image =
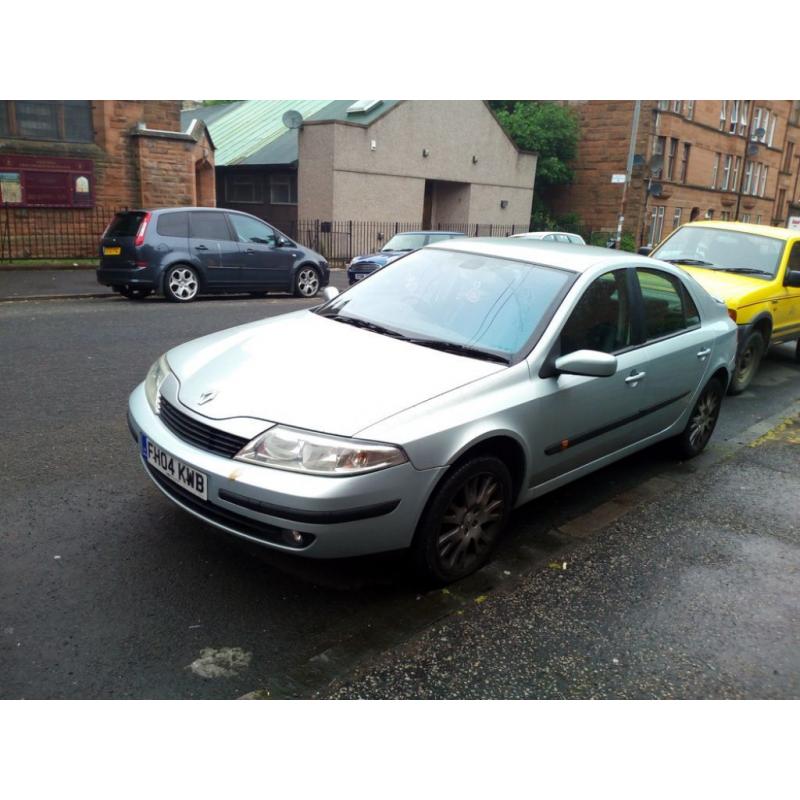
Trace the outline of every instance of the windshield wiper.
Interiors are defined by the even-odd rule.
[[[757,274],[766,275],[770,277],[773,277],[772,273],[757,268],[745,267],[723,267],[721,270],[733,273],[742,274]]]
[[[499,363],[510,364],[510,358],[469,346],[436,339],[408,338],[404,339],[410,343],[447,352],[490,361]]]
[[[404,340],[407,340],[407,337],[401,333],[365,320],[353,317],[342,316],[338,314],[322,314],[326,317],[333,320],[371,331],[378,334],[385,335]]]
[[[674,258],[672,259],[661,259],[668,263],[675,264],[683,264],[689,266],[697,266],[716,267],[713,263],[695,259],[687,258]]]

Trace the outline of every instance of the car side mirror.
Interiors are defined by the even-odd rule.
[[[578,350],[560,357],[555,361],[554,366],[557,373],[561,373],[594,377],[611,377],[617,372],[617,360],[615,356],[598,351],[590,350]]]
[[[791,269],[787,271],[784,282],[785,286],[793,288],[800,288],[800,270]]]
[[[328,302],[334,299],[340,294],[339,290],[335,287],[331,286],[327,286],[322,290],[321,295],[325,302]]]
[[[275,242],[275,246],[278,247],[285,247],[289,245],[291,243],[287,239],[282,237],[278,237]]]
[[[639,255],[648,256],[651,254],[654,248],[649,245],[641,246],[637,251]]]

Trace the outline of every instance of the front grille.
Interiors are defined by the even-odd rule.
[[[163,424],[179,438],[199,448],[231,459],[247,444],[249,440],[212,427],[196,420],[178,409],[161,396],[159,414]]]
[[[151,477],[168,496],[180,502],[206,519],[223,525],[236,531],[265,542],[276,544],[287,545],[282,529],[243,516],[201,499],[192,494],[168,479],[149,464],[145,464],[148,473]],[[309,545],[316,538],[311,534],[305,533],[303,537],[302,547]]]

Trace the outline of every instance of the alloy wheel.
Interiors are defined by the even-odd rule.
[[[698,451],[702,450],[712,435],[720,409],[720,399],[713,390],[707,389],[698,402],[693,416],[690,422],[689,435],[689,441],[692,447]]]
[[[169,276],[168,284],[170,292],[178,299],[186,301],[193,299],[196,295],[199,287],[197,279],[193,271],[188,268],[177,268],[172,271]]]
[[[300,270],[297,280],[297,286],[300,294],[307,297],[311,297],[315,296],[319,288],[319,279],[315,270],[310,268]]]
[[[456,494],[444,514],[436,543],[437,554],[441,564],[448,571],[466,572],[479,561],[492,546],[497,530],[497,524],[502,520],[504,513],[503,491],[498,480],[491,474],[483,473],[470,478]]]

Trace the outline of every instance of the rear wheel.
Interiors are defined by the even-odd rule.
[[[126,286],[122,286],[119,290],[120,294],[129,299],[134,300],[142,300],[149,296],[152,292],[152,289],[138,288]]]
[[[729,389],[731,395],[739,394],[748,388],[758,370],[761,360],[766,349],[766,342],[763,334],[756,329],[750,333],[744,343],[737,357],[736,368]]]
[[[314,267],[304,266],[299,269],[295,277],[294,290],[295,296],[312,298],[318,293],[320,286],[319,274]]]
[[[676,442],[679,454],[686,459],[695,457],[705,448],[713,433],[718,419],[724,394],[723,384],[716,378],[712,378],[702,391],[692,411],[684,431],[677,437]]]
[[[164,281],[164,293],[168,300],[175,302],[189,302],[195,299],[199,291],[199,280],[197,274],[193,268],[183,264],[170,267],[167,271]]]
[[[442,584],[457,580],[475,571],[487,561],[508,518],[512,502],[512,481],[509,471],[503,462],[492,456],[481,456],[466,462],[445,479],[429,504],[417,529],[412,547],[412,555],[417,573],[429,583]]]

